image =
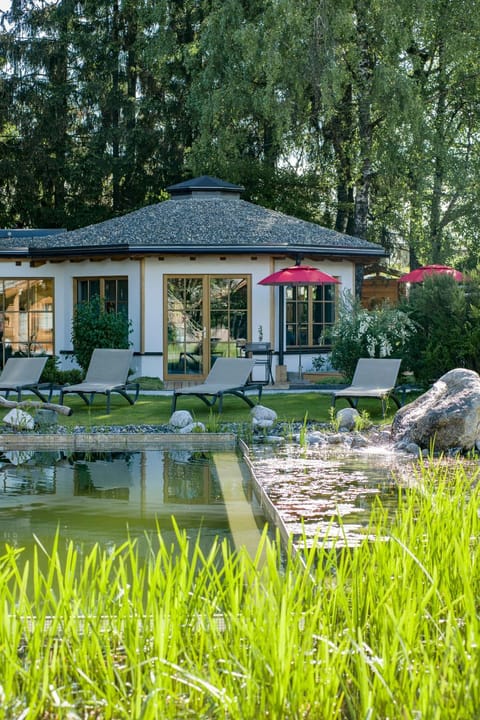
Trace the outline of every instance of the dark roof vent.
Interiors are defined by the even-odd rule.
[[[239,198],[244,189],[242,186],[232,184],[214,177],[205,175],[167,187],[167,191],[175,198],[190,197],[202,198],[221,197]]]

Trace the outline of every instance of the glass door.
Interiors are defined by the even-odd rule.
[[[167,329],[166,346],[166,377],[171,379],[195,376],[205,377],[218,357],[236,357],[240,341],[248,341],[249,313],[249,280],[245,277],[231,277],[207,275],[202,277],[196,276],[166,277],[167,297],[166,301],[167,311],[166,325]]]
[[[203,376],[206,359],[206,348],[207,330],[205,322],[204,278],[191,277],[167,277],[167,376],[190,376],[194,375]]]
[[[209,281],[209,314],[210,352],[212,364],[219,357],[236,357],[239,350],[249,338],[248,328],[249,326],[248,279],[244,277],[220,277],[210,276]]]

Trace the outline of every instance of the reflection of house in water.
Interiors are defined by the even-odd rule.
[[[198,452],[179,448],[171,452],[160,450],[89,452],[59,451],[55,453],[33,453],[31,457],[12,453],[11,458],[23,462],[17,466],[0,457],[0,474],[9,472],[3,493],[0,486],[0,539],[27,548],[28,558],[34,552],[36,535],[49,547],[60,529],[63,537],[81,549],[97,544],[109,548],[122,545],[128,536],[138,542],[139,552],[142,556],[158,546],[158,532],[172,548],[177,547],[178,529],[190,538],[197,538],[202,552],[209,554],[213,542],[223,539],[236,545],[243,544],[250,538],[258,545],[258,527],[263,527],[265,520],[260,504],[251,502],[246,489],[249,477],[235,452]]]
[[[130,488],[134,485],[135,479],[132,475],[132,468],[128,461],[128,453],[114,453],[102,454],[97,458],[92,458],[92,454],[76,453],[73,462],[73,470],[74,496],[85,495],[98,498],[129,500],[130,494]]]
[[[222,493],[218,475],[209,453],[188,453],[188,459],[176,459],[174,453],[165,453],[165,473],[166,481],[164,485],[164,502],[176,504],[203,504],[208,505],[222,503]]]
[[[56,490],[56,469],[55,464],[56,454],[50,453],[36,453],[25,451],[9,451],[1,454],[0,467],[0,494],[17,495],[32,495],[55,494]]]

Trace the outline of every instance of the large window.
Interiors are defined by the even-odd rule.
[[[99,297],[104,302],[105,308],[108,312],[122,313],[128,318],[128,277],[90,277],[88,278],[77,278],[75,281],[76,287],[75,294],[77,303],[89,302],[94,296]]]
[[[287,335],[286,339],[287,347],[292,349],[300,347],[315,347],[328,345],[329,330],[335,321],[336,286],[332,284],[313,286],[286,287],[286,327]]]
[[[167,310],[165,318],[167,331],[166,339],[166,376],[191,375],[205,376],[218,357],[236,357],[238,340],[248,338],[249,316],[249,278],[245,276],[222,277],[211,275],[204,276],[165,276],[166,304]]]
[[[2,367],[10,355],[29,355],[46,354],[53,355],[54,342],[53,331],[53,279],[49,278],[42,279],[0,279],[0,362]]]

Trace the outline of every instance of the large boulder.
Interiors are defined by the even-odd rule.
[[[416,443],[419,447],[429,449],[433,446],[436,451],[442,452],[451,449],[472,450],[480,441],[480,377],[475,371],[459,368],[450,371],[444,375],[424,394],[397,412],[392,423],[392,439],[397,443],[405,444]]]

